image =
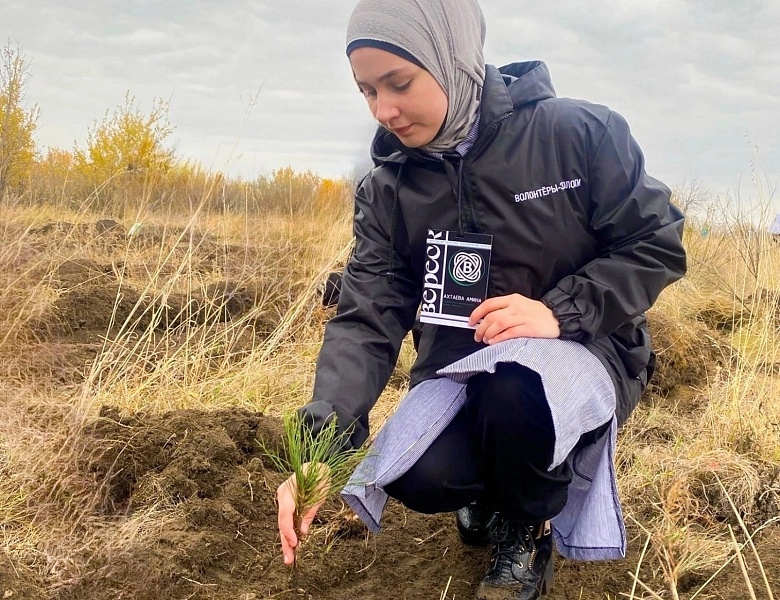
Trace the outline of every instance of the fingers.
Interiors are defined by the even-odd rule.
[[[474,309],[469,318],[469,326],[474,327],[491,312],[507,307],[509,303],[507,296],[502,296],[500,297],[494,297],[486,300]]]
[[[324,501],[317,504],[310,509],[302,518],[301,523],[300,531],[302,535],[307,535],[311,524],[313,521],[320,507],[323,505]]]
[[[494,336],[489,338],[486,343],[490,345],[498,343],[506,340],[523,337],[533,337],[524,333],[525,326],[521,325],[506,329]]]
[[[278,525],[280,534],[284,563],[287,565],[293,565],[295,558],[295,551],[298,544],[298,540],[295,531],[294,524],[295,504],[293,491],[295,483],[294,478],[290,478],[279,486],[277,491],[278,511]]]
[[[551,310],[539,301],[529,299],[519,294],[510,295],[492,298],[485,301],[472,312],[469,322],[470,326],[475,327],[474,339],[478,342],[493,344],[509,339],[521,337],[544,338],[557,338],[560,334],[559,322]]]
[[[489,300],[481,304],[471,315],[470,321],[475,320],[476,326],[474,336],[474,341],[488,343],[500,333],[509,328],[524,325],[525,317],[518,307],[516,300],[513,304],[510,297],[497,297]],[[474,320],[483,312],[485,317]]]
[[[530,337],[528,334],[529,325],[523,322],[518,322],[517,316],[513,319],[499,317],[489,323],[485,323],[485,328],[481,335],[481,341],[487,344],[491,345],[507,339],[518,337]]]
[[[294,474],[277,488],[278,518],[278,525],[281,542],[283,558],[286,565],[292,565],[295,561],[295,555],[299,544],[299,540],[295,530],[295,524],[297,481]],[[320,507],[324,504],[330,480],[326,479],[320,483],[319,491],[323,499],[307,511],[301,520],[300,527],[300,535],[306,535]],[[316,467],[322,470],[328,468],[321,464]],[[304,465],[304,469],[308,469],[310,465]]]
[[[475,328],[474,338],[476,342],[480,342],[489,343],[489,339],[505,328],[502,324],[501,320],[507,317],[510,311],[511,301],[511,297],[507,296],[502,296],[488,299],[479,305],[471,314],[469,320],[469,325]],[[488,333],[492,328],[492,335]]]

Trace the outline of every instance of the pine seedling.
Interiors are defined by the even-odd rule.
[[[368,453],[368,447],[345,450],[344,445],[349,432],[339,432],[338,424],[335,416],[328,421],[318,435],[314,436],[310,428],[305,425],[297,411],[292,411],[283,417],[283,443],[280,451],[275,451],[264,445],[263,450],[278,471],[295,474],[295,486],[290,482],[296,507],[294,517],[295,532],[299,535],[303,517],[314,507],[337,494],[343,489],[358,464]]]

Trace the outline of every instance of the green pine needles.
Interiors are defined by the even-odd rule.
[[[283,419],[284,432],[282,449],[277,452],[264,447],[265,453],[279,471],[294,474],[296,483],[292,491],[296,506],[294,518],[295,531],[299,534],[302,519],[311,509],[340,492],[344,487],[358,464],[368,454],[368,447],[344,450],[344,442],[350,433],[340,432],[335,414],[315,437],[297,412],[293,411],[285,415]],[[292,480],[288,480],[292,488]]]

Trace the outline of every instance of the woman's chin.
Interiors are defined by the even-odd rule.
[[[425,138],[418,135],[411,135],[403,136],[396,134],[401,143],[408,148],[416,149],[424,146],[431,142],[432,138]]]

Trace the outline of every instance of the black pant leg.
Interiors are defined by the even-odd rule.
[[[554,454],[555,436],[552,418],[539,374],[516,363],[499,363],[495,373],[479,373],[468,381],[465,411],[479,438],[484,478],[485,499],[510,518],[524,524],[533,524],[553,517],[561,511],[567,500],[572,474],[568,461],[548,471]]]
[[[465,411],[461,409],[452,421],[438,437],[418,461],[401,477],[383,488],[387,494],[402,502],[407,507],[418,512],[430,514],[455,511],[479,497],[483,489],[483,481],[479,441]]]
[[[530,369],[514,363],[500,363],[494,373],[479,373],[467,382],[467,403],[412,468],[400,478],[385,487],[387,493],[415,511],[429,514],[454,511],[477,499],[524,524],[533,524],[551,518],[561,511],[567,500],[572,474],[570,460],[548,472],[554,453],[555,436],[552,418],[539,375]],[[582,436],[577,447],[591,443],[609,431],[609,423]]]

